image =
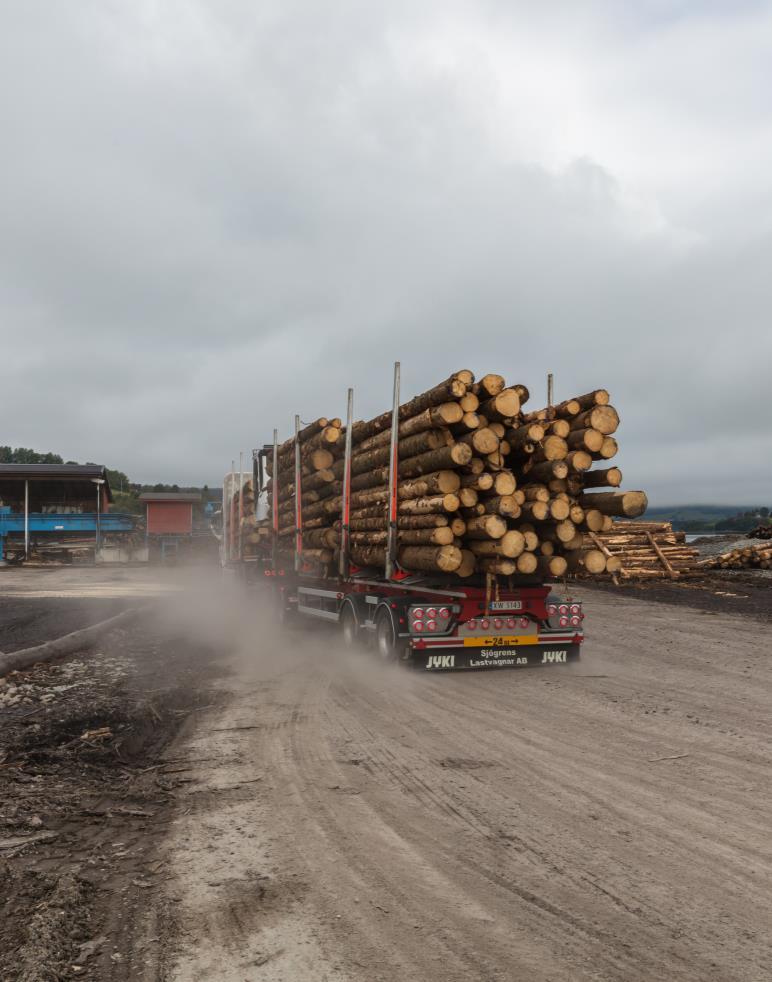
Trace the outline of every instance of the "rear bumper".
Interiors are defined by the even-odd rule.
[[[446,646],[434,645],[420,649],[413,647],[410,652],[410,660],[416,668],[429,671],[442,671],[466,669],[480,670],[497,668],[544,667],[566,664],[579,658],[581,645],[573,638],[569,640],[552,641],[536,644],[497,648],[464,647],[458,645]]]

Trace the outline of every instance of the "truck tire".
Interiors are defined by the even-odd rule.
[[[356,649],[359,643],[359,627],[356,616],[351,604],[346,603],[341,612],[340,619],[341,632],[344,648],[350,651]]]
[[[377,613],[375,631],[375,649],[378,656],[383,661],[392,662],[397,660],[399,654],[396,633],[391,613],[387,609],[383,609]]]

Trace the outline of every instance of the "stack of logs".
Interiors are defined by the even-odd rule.
[[[530,396],[524,384],[507,387],[501,374],[486,374],[478,381],[465,369],[399,407],[398,563],[404,570],[452,573],[465,578],[477,573],[558,577],[571,572],[604,573],[609,553],[592,538],[612,526],[612,516],[638,517],[647,507],[643,491],[620,492],[621,472],[613,465],[590,470],[595,461],[605,465],[618,452],[614,434],[620,421],[604,388],[530,413],[521,409]],[[319,418],[300,431],[303,556],[323,573],[334,572],[340,543],[345,431],[340,419]],[[390,411],[352,426],[350,560],[358,567],[384,568],[388,533],[387,511],[391,418]],[[278,447],[278,474],[268,481],[268,515],[278,487],[279,548],[289,562],[295,536],[294,437]],[[270,517],[260,522],[247,518],[251,543],[270,543]],[[273,462],[269,454],[266,465],[270,476]]]
[[[754,538],[766,540],[772,539],[772,524],[768,523],[761,524],[748,533],[748,538]]]
[[[724,553],[705,559],[698,564],[699,570],[714,569],[740,569],[749,568],[772,569],[772,544],[764,542],[746,547],[736,548]]]
[[[614,523],[610,529],[597,534],[590,533],[591,540],[607,557],[606,572],[622,579],[676,579],[694,570],[699,551],[685,544],[685,532],[675,532],[670,523],[619,521]]]

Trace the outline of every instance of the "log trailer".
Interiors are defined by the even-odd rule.
[[[267,494],[267,459],[272,457],[273,473],[278,474],[278,432],[273,430],[273,442],[253,451],[251,482],[255,490],[254,503],[244,504],[245,472],[233,470],[226,476],[223,495],[223,532],[220,550],[224,567],[235,570],[247,581],[271,592],[280,623],[324,621],[338,628],[342,645],[350,649],[371,648],[385,661],[403,662],[425,671],[559,665],[578,659],[584,637],[582,604],[569,597],[559,597],[537,577],[518,575],[500,577],[481,573],[463,581],[452,574],[406,571],[397,564],[397,500],[399,367],[396,363],[389,463],[388,542],[384,568],[358,568],[349,555],[349,525],[351,486],[351,435],[353,420],[353,390],[349,389],[340,523],[341,541],[335,571],[322,575],[317,564],[304,559],[301,493],[295,497],[294,551],[290,559],[278,549],[278,494],[273,495],[270,544],[253,556],[244,556],[242,520],[248,506],[257,513]],[[295,417],[295,487],[303,489],[299,439],[301,418]]]

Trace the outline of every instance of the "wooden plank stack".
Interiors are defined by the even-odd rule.
[[[613,516],[639,517],[648,504],[642,491],[620,491],[621,471],[607,463],[618,452],[614,434],[620,419],[602,388],[533,412],[523,412],[529,390],[522,384],[507,386],[501,374],[486,374],[477,381],[470,370],[462,370],[399,407],[398,564],[405,570],[455,574],[464,578],[476,573],[557,577],[573,572],[597,575],[606,571],[609,551],[598,546],[591,536],[611,528]],[[345,435],[341,420],[321,417],[300,431],[303,548],[305,561],[318,566],[320,573],[333,572],[340,544]],[[391,410],[352,426],[350,556],[356,566],[384,569],[388,533],[387,513]],[[274,493],[278,493],[279,544],[286,560],[293,551],[295,530],[295,441],[290,439],[279,445],[277,476],[270,455],[267,461],[269,516]],[[250,536],[265,542],[270,518],[252,527]]]
[[[762,542],[745,547],[736,548],[704,560],[697,564],[700,570],[719,569],[745,569],[749,568],[772,569],[772,543]]]
[[[647,579],[676,579],[695,570],[699,550],[685,544],[685,532],[674,532],[671,523],[625,521],[613,522],[612,527],[590,537],[607,558],[606,572],[622,580]]]

